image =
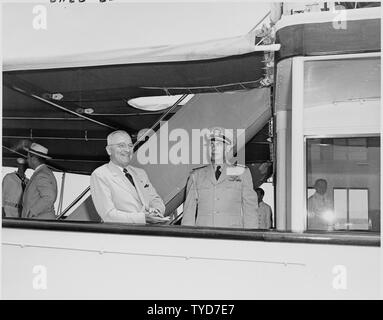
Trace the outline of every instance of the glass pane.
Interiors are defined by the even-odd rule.
[[[309,61],[305,62],[305,89],[304,94],[305,108],[311,108],[319,105],[330,104],[336,101],[343,101],[364,98],[373,98],[380,97],[380,93],[381,87],[380,82],[381,78],[380,57],[371,57],[369,58],[341,59],[337,60],[329,60]]]
[[[368,190],[362,189],[363,190],[353,189],[349,189],[349,211],[350,229],[369,230],[368,204]]]
[[[346,225],[347,221],[347,207],[348,203],[347,198],[347,189],[334,189],[334,212],[337,223],[337,224],[334,229],[341,229],[343,225],[344,226]]]
[[[353,138],[343,138],[307,139],[307,222],[308,230],[359,230],[380,231],[380,137],[357,137]],[[315,190],[313,195],[311,189]]]
[[[315,189],[313,188],[308,188],[307,192],[307,196],[308,198],[312,196],[315,192]]]

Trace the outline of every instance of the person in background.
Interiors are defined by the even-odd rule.
[[[6,174],[3,179],[2,184],[2,216],[5,217],[16,218],[20,218],[22,210],[22,203],[23,193],[27,184],[29,180],[25,177],[25,172],[28,167],[27,161],[23,158],[17,158],[17,163],[18,167],[17,171],[10,173]]]
[[[155,223],[164,218],[165,206],[162,200],[151,183],[146,173],[143,169],[134,167],[129,165],[133,152],[133,144],[130,136],[126,131],[119,130],[108,134],[106,150],[110,158],[110,162],[99,167],[91,174],[90,183],[91,196],[97,211],[104,222],[108,222],[131,223],[135,224],[142,223]]]
[[[266,203],[263,200],[265,193],[263,189],[261,188],[256,188],[255,190],[258,196],[258,204],[259,208],[257,209],[259,222],[258,221],[259,229],[271,229],[273,225],[272,224],[272,211],[270,206]]]
[[[326,194],[327,188],[327,181],[324,179],[317,179],[315,182],[314,187],[316,191],[307,201],[308,219],[308,229],[318,229],[327,230],[331,222],[331,218],[333,218],[333,210],[331,202],[328,198]]]
[[[57,181],[51,169],[46,164],[46,160],[51,158],[48,154],[48,149],[40,144],[32,143],[29,147],[24,149],[28,152],[28,157],[27,159],[29,167],[34,170],[34,172],[26,186],[23,196],[22,218],[51,220],[56,218],[54,206],[57,196]]]
[[[248,167],[240,165],[233,165],[227,162],[226,156],[232,143],[230,139],[224,135],[224,129],[216,127],[211,129],[211,133],[207,138],[210,142],[211,164],[193,170],[190,175],[187,183],[183,217],[181,224],[187,226],[227,227],[236,228],[257,228],[257,211],[258,206],[257,195],[253,188],[252,177]]]

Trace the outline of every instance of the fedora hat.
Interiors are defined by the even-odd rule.
[[[48,154],[48,149],[45,147],[41,145],[36,143],[32,143],[28,149],[28,147],[24,148],[27,151],[40,157],[48,159],[51,159],[50,155],[49,157]]]

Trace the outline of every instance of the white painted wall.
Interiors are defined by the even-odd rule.
[[[379,299],[379,247],[367,247],[269,242],[182,238],[55,231],[46,231],[3,228],[2,299],[299,299]],[[33,273],[34,266],[43,266],[46,271],[46,289],[35,290],[32,284],[41,273]],[[339,283],[346,286],[337,287]]]

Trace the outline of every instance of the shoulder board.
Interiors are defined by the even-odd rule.
[[[249,167],[247,165],[239,164],[228,164],[229,167],[236,168],[243,168],[245,169]]]
[[[243,165],[233,165],[229,167],[228,166],[226,173],[230,176],[237,176],[242,175],[245,171],[247,167]]]
[[[205,166],[193,168],[192,171],[193,172],[199,169],[201,169],[206,167],[209,165],[203,165]]]
[[[234,164],[236,165],[232,165],[236,167],[247,168],[247,166],[246,165],[238,164]]]

